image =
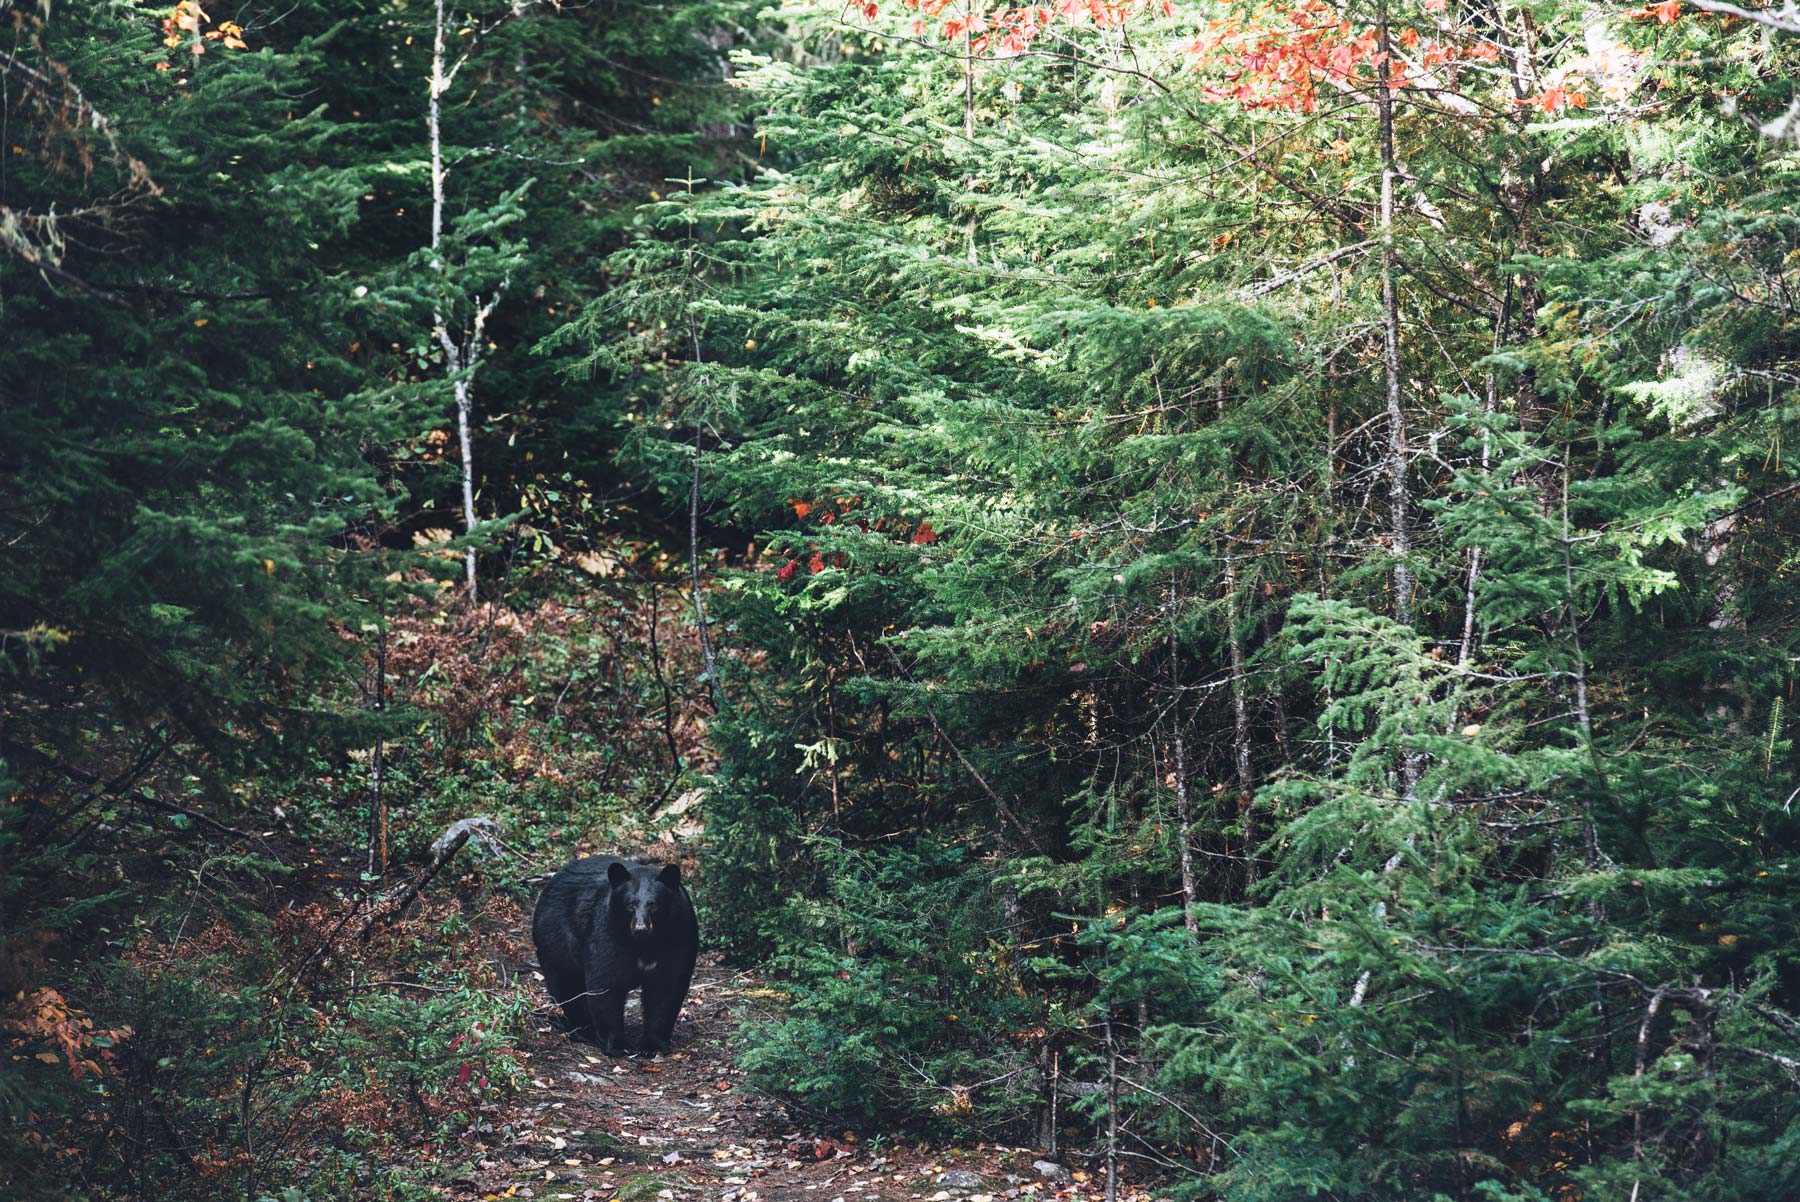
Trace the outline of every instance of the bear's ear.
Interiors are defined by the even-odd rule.
[[[679,866],[675,864],[669,864],[662,867],[657,879],[662,884],[671,889],[679,889],[681,883]]]
[[[615,861],[608,865],[608,880],[611,885],[616,886],[625,884],[630,878],[631,874],[628,868],[621,862]]]

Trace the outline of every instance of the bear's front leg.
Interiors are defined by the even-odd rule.
[[[576,981],[566,976],[546,972],[546,985],[551,998],[561,1009],[567,1034],[573,1039],[593,1038],[588,1029],[588,1009],[582,988]]]
[[[667,1050],[671,1046],[673,1029],[689,988],[691,973],[670,972],[653,974],[645,981],[642,991],[642,1008],[644,1025],[643,1050],[648,1055]]]
[[[624,1031],[623,1013],[628,990],[617,988],[596,988],[591,981],[587,997],[589,1020],[596,1041],[607,1055],[618,1055]]]

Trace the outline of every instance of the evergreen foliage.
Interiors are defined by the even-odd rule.
[[[511,816],[511,852],[554,858],[704,785],[708,940],[779,974],[786,1005],[744,1025],[742,1063],[759,1085],[819,1119],[1057,1149],[1117,1181],[1134,1164],[1180,1198],[1675,1202],[1788,1199],[1800,1156],[1800,839],[1793,746],[1795,477],[1796,33],[1787,15],[1675,1],[1628,10],[1464,2],[784,6],[249,0],[228,18],[198,5],[0,3],[0,424],[0,1189],[23,1197],[418,1196],[435,1183],[391,1159],[402,1143],[444,1151],[486,1123],[523,1072],[506,1039],[524,1017],[464,915],[441,909],[354,955],[319,936],[385,882],[390,808],[403,855],[470,812]],[[406,965],[406,990],[320,984],[333,956]],[[471,873],[516,901],[529,873],[512,862]]]
[[[745,58],[769,163],[760,180],[651,208],[662,235],[615,258],[624,287],[570,327],[630,389],[631,454],[680,504],[697,480],[708,520],[756,532],[753,557],[712,598],[723,695],[709,871],[730,898],[720,933],[742,949],[772,947],[799,993],[787,1021],[748,1027],[746,1062],[766,1086],[814,1106],[896,1111],[1042,1147],[1062,1088],[1061,1138],[1184,1165],[1196,1197],[1776,1198],[1796,1127],[1794,990],[1786,722],[1795,615],[1777,576],[1794,496],[1778,437],[1791,405],[1786,338],[1791,146],[1720,111],[1780,112],[1794,46],[1726,22],[1650,9],[1598,23],[1568,7],[1514,11],[1344,9],[1345,21],[1460,29],[1463,66],[1395,91],[1394,304],[1384,300],[1379,85],[1370,59],[1316,113],[1233,94],[1258,63],[1181,53],[1194,13],[1061,30],[1053,52],[973,55],[902,10],[824,24],[840,54],[817,63]],[[869,857],[949,844],[999,897],[998,950],[1038,1005],[997,1024],[983,1063],[910,985],[920,963],[963,1005],[957,957],[1002,996],[1010,969],[969,954],[964,909],[869,877]],[[894,904],[899,942],[871,936],[872,915]],[[1001,1033],[1017,1024],[1036,1042],[1014,1063]]]
[[[517,834],[522,853],[564,852],[563,827],[625,828],[621,797],[674,785],[693,764],[667,683],[654,726],[637,694],[653,677],[680,676],[681,648],[626,645],[671,617],[648,523],[619,527],[625,488],[611,470],[606,411],[531,347],[576,301],[605,289],[599,263],[667,173],[715,161],[737,99],[723,90],[724,50],[741,31],[728,7],[255,2],[233,6],[168,3],[0,3],[0,598],[0,1180],[0,1195],[16,1197],[418,1196],[444,1156],[518,1084],[510,1040],[524,1018],[466,924],[437,914],[409,938],[327,949],[388,879],[390,807],[395,862],[413,856],[464,807],[540,823]],[[453,388],[470,379],[483,597],[516,599],[520,613],[445,606],[461,531]],[[429,85],[439,20],[457,71],[441,120],[444,234],[434,255]],[[433,324],[462,333],[496,296],[476,369],[451,369]],[[370,963],[428,984],[370,992]],[[529,770],[580,777],[569,789],[517,788]],[[507,893],[523,892],[524,864],[494,869]],[[553,687],[531,678],[562,657]],[[574,604],[542,609],[553,588]]]

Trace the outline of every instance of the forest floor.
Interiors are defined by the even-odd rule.
[[[566,1038],[531,971],[520,972],[517,987],[532,990],[534,1007],[520,1053],[531,1075],[527,1086],[505,1113],[495,1117],[489,1142],[474,1146],[476,1175],[454,1183],[443,1196],[458,1199],[524,1198],[635,1202],[990,1202],[1037,1199],[1083,1202],[1103,1197],[1101,1181],[1085,1172],[1039,1172],[1039,1152],[988,1144],[949,1147],[893,1142],[842,1129],[823,1135],[789,1114],[783,1105],[748,1088],[734,1061],[733,1035],[743,1017],[779,1004],[780,995],[752,971],[733,969],[709,953],[702,957],[670,1051],[654,1059],[604,1056],[593,1045]],[[1150,1194],[1121,1187],[1121,1199],[1143,1201]],[[628,1032],[640,1018],[635,998],[627,1010]]]

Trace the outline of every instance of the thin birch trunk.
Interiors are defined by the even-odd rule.
[[[1197,899],[1197,884],[1192,846],[1192,809],[1186,736],[1181,717],[1177,714],[1174,732],[1174,748],[1180,871],[1185,925],[1192,936],[1198,937],[1199,929],[1196,907]]]
[[[1197,903],[1197,885],[1192,848],[1192,810],[1188,768],[1185,719],[1182,703],[1179,646],[1175,625],[1176,608],[1176,586],[1172,579],[1169,588],[1170,622],[1168,636],[1169,669],[1172,689],[1170,713],[1174,767],[1174,790],[1176,795],[1179,863],[1185,925],[1192,936],[1198,937]]]
[[[379,879],[385,877],[388,866],[389,817],[383,791],[385,740],[378,734],[371,756],[371,798],[367,856],[367,873],[372,878]],[[378,611],[376,680],[374,707],[378,714],[385,712],[385,689],[387,638],[384,582],[377,582]]]
[[[461,487],[465,534],[472,532],[477,524],[474,502],[473,479],[474,474],[470,417],[471,400],[469,382],[466,378],[459,378],[454,385],[461,464]],[[465,583],[468,599],[472,605],[478,600],[475,549],[471,546],[465,549]]]
[[[1383,355],[1388,436],[1387,461],[1395,620],[1404,625],[1412,624],[1415,583],[1411,569],[1410,510],[1407,480],[1408,446],[1402,401],[1403,387],[1400,353],[1400,314],[1397,286],[1399,266],[1394,220],[1394,187],[1401,170],[1395,147],[1393,91],[1389,85],[1392,54],[1388,11],[1384,2],[1380,15],[1376,98],[1382,162],[1380,218],[1382,246]],[[1401,754],[1400,771],[1403,795],[1414,797],[1422,770],[1422,756],[1408,749]]]
[[[478,304],[472,328],[453,338],[442,310],[433,312],[433,325],[451,378],[457,421],[461,476],[461,495],[465,534],[472,533],[477,524],[474,497],[474,471],[471,426],[473,376],[481,364],[486,323],[508,285],[504,279],[488,301]],[[452,67],[447,68],[445,53],[446,10],[444,0],[436,0],[427,120],[432,201],[430,235],[433,269],[441,274],[446,269],[442,257],[446,204],[446,173],[442,144],[442,98],[454,77],[468,60],[467,53]],[[471,546],[464,551],[466,593],[471,604],[478,600],[475,549]]]
[[[1407,483],[1408,449],[1404,414],[1400,350],[1400,314],[1397,288],[1398,258],[1394,219],[1394,190],[1399,168],[1395,143],[1393,94],[1389,85],[1392,51],[1389,17],[1385,2],[1379,14],[1376,101],[1382,167],[1379,218],[1382,247],[1382,285],[1384,388],[1388,429],[1387,471],[1389,482],[1390,537],[1394,564],[1395,619],[1407,625],[1413,620],[1414,581],[1410,565],[1410,509]],[[1420,769],[1417,756],[1409,752],[1402,755],[1402,777],[1408,798],[1415,792]],[[1365,970],[1355,984],[1349,1003],[1352,1008],[1363,1005],[1373,975]],[[1404,855],[1398,851],[1383,867],[1384,874],[1396,868]],[[1377,921],[1385,919],[1386,903],[1377,903]]]
[[[1104,1022],[1104,1033],[1108,1059],[1108,1104],[1105,1173],[1105,1202],[1117,1202],[1118,1120],[1118,1053],[1114,1023],[1109,1009]]]
[[[1634,1071],[1634,1078],[1642,1080],[1646,1072],[1649,1043],[1656,1018],[1665,997],[1665,990],[1659,987],[1652,993],[1637,1035]],[[1633,1107],[1633,1164],[1643,1161],[1644,1112],[1641,1104]],[[1633,1202],[1637,1199],[1641,1182],[1635,1179],[1630,1197]]]
[[[1403,407],[1400,350],[1400,317],[1397,287],[1398,260],[1394,224],[1394,185],[1399,172],[1395,147],[1392,90],[1389,86],[1391,47],[1388,17],[1385,4],[1380,15],[1376,97],[1382,164],[1379,219],[1382,249],[1383,357],[1388,432],[1387,471],[1389,479],[1390,532],[1396,620],[1405,625],[1412,621],[1414,582],[1409,561],[1411,551],[1407,471],[1408,449]]]
[[[436,0],[428,104],[428,133],[432,203],[430,225],[430,246],[433,270],[443,273],[442,246],[446,198],[445,175],[442,147],[442,96],[448,85],[445,67],[445,40],[446,16],[444,0]],[[461,350],[450,338],[443,313],[434,311],[433,324],[446,355],[446,370],[451,374],[457,421],[465,534],[473,526],[473,483],[472,442],[469,429],[467,383],[461,376]],[[471,604],[477,599],[474,549],[465,549],[466,590]]]
[[[1459,690],[1465,673],[1473,660],[1476,644],[1476,598],[1484,557],[1484,548],[1478,544],[1470,548],[1468,567],[1465,582],[1465,605],[1457,661]],[[1486,375],[1481,413],[1483,420],[1479,461],[1484,476],[1491,467],[1492,455],[1492,435],[1488,425],[1497,409],[1499,386],[1499,374],[1497,368],[1490,368]],[[1510,282],[1496,306],[1492,347],[1496,353],[1506,345],[1511,287]],[[1449,726],[1454,731],[1460,720],[1460,703],[1452,708]]]
[[[1410,548],[1406,467],[1406,436],[1401,399],[1399,344],[1399,311],[1395,277],[1397,264],[1393,223],[1393,188],[1398,169],[1394,143],[1392,93],[1388,86],[1391,45],[1387,7],[1384,3],[1379,14],[1376,99],[1382,160],[1380,219],[1382,244],[1383,345],[1386,402],[1389,425],[1388,470],[1396,620],[1406,625],[1412,617],[1413,581],[1407,558]],[[1405,796],[1414,796],[1420,769],[1418,756],[1404,751],[1400,760]],[[1372,979],[1372,970],[1361,972],[1347,1002],[1351,1009],[1364,1005]],[[1383,875],[1392,872],[1404,859],[1404,849],[1396,852],[1382,867]],[[1385,922],[1387,907],[1384,900],[1374,905],[1376,923]],[[1345,1061],[1347,1069],[1357,1062],[1352,1054]]]
[[[1247,884],[1257,879],[1252,818],[1254,791],[1244,648],[1239,622],[1238,581],[1235,559],[1228,549],[1224,577],[1228,649],[1230,664],[1233,713],[1234,762],[1238,794],[1237,801],[1243,837]]]
[[[1562,470],[1560,496],[1562,558],[1566,597],[1566,623],[1575,659],[1573,675],[1575,690],[1576,714],[1583,744],[1597,782],[1604,782],[1604,772],[1594,743],[1584,649],[1581,637],[1578,601],[1573,580],[1572,546],[1573,540],[1569,509],[1570,450],[1565,443]],[[1585,867],[1591,872],[1599,866],[1600,854],[1597,830],[1590,807],[1584,803],[1582,809]],[[1590,900],[1590,910],[1598,916],[1599,900]]]
[[[1575,656],[1574,680],[1575,684],[1577,717],[1583,741],[1590,755],[1594,753],[1584,651],[1581,639],[1577,597],[1573,579],[1572,552],[1573,541],[1569,507],[1569,449],[1565,446],[1560,495],[1562,562],[1566,594],[1566,620]]]
[[[974,114],[974,55],[972,43],[973,0],[965,0],[964,13],[965,27],[963,37],[963,130],[968,153],[973,154]],[[965,184],[970,197],[970,207],[966,225],[967,257],[969,265],[973,268],[977,263],[976,235],[977,218],[973,200],[974,176],[972,172],[966,177]]]
[[[689,560],[691,593],[704,663],[715,713],[720,710],[722,696],[717,675],[715,653],[711,640],[702,592],[699,553],[699,520],[701,485],[701,457],[697,428],[690,485],[689,528]]]

